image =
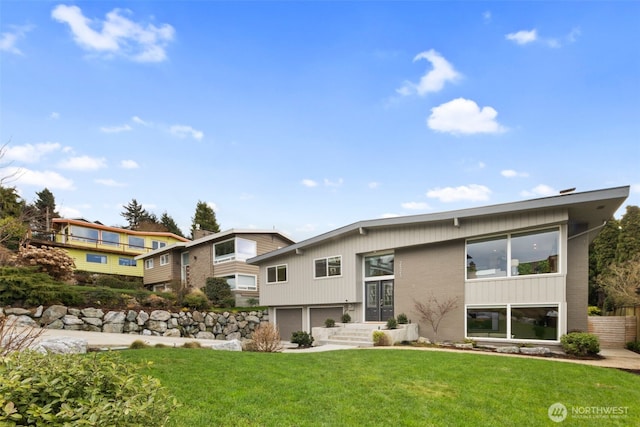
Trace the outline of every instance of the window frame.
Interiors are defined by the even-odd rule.
[[[100,233],[100,243],[104,245],[115,246],[120,246],[120,235],[119,233],[110,231],[102,230]],[[105,238],[105,234],[115,235],[116,237],[116,241],[112,240],[106,240]]]
[[[151,242],[151,246],[152,250],[154,250],[162,248],[167,246],[167,243],[163,241],[156,240],[152,240]]]
[[[246,262],[247,259],[257,256],[257,242],[254,240],[242,238],[237,236],[232,238],[213,243],[213,263],[218,264],[235,261],[242,262]],[[224,244],[228,244],[229,242],[233,242],[233,251],[219,256],[216,253],[216,248]],[[239,253],[238,249],[240,241],[248,243],[254,250],[249,254]]]
[[[145,249],[145,238],[140,236],[128,235],[127,240],[128,247],[131,249]],[[142,241],[142,246],[135,244],[131,244],[131,239],[141,239]]]
[[[120,256],[118,261],[118,265],[120,266],[129,267],[137,267],[137,261],[133,258],[124,257]]]
[[[241,273],[236,273],[227,275],[221,277],[227,280],[228,284],[231,277],[234,281],[234,286],[229,288],[233,291],[257,291],[258,287],[258,280],[257,275]],[[253,278],[254,286],[252,287],[242,286],[241,288],[239,285],[239,276],[249,277]]]
[[[473,282],[481,280],[498,280],[527,278],[556,275],[562,274],[562,267],[564,260],[562,245],[563,228],[559,226],[554,227],[548,227],[517,231],[466,239],[465,242],[465,282],[469,281]],[[556,271],[545,273],[521,274],[514,274],[514,269],[519,266],[513,262],[518,260],[513,258],[512,249],[513,251],[513,239],[528,235],[541,234],[547,232],[557,232],[557,250],[555,255],[550,255],[548,258],[555,257],[555,265]],[[506,240],[505,269],[505,275],[488,275],[484,277],[470,277],[470,273],[477,270],[470,270],[469,243],[497,240]]]
[[[325,257],[317,258],[313,260],[313,269],[314,279],[325,279],[342,277],[342,255],[336,255],[330,256]],[[339,263],[339,274],[331,274],[329,259],[338,259]],[[317,262],[320,261],[325,261],[325,275],[320,275],[322,276],[317,275],[318,271]]]
[[[168,253],[164,254],[161,254],[159,258],[159,265],[162,266],[168,265],[170,262],[170,254]]]
[[[144,264],[145,270],[149,270],[154,268],[154,259],[152,258],[148,258],[146,259]]]
[[[265,270],[266,274],[266,283],[269,284],[274,284],[287,283],[288,281],[288,264],[284,263],[286,264],[280,264],[269,266],[267,266]],[[269,270],[271,269],[275,269],[275,281],[270,281],[269,278]],[[285,279],[283,280],[279,280],[279,273],[278,275],[279,268],[283,268],[284,269]]]
[[[539,343],[560,343],[562,316],[562,304],[559,302],[550,302],[548,303],[509,303],[487,304],[469,304],[465,305],[464,316],[464,328],[465,338],[481,341],[493,341],[518,342],[522,341]],[[513,325],[513,318],[518,316],[512,316],[513,309],[521,309],[524,308],[538,308],[555,309],[556,325],[556,335],[555,339],[549,339],[539,338],[535,339],[529,338],[518,338],[514,336],[512,325]],[[495,337],[486,337],[469,335],[468,314],[469,309],[475,310],[482,309],[506,309],[505,318],[506,325],[505,338]]]
[[[108,263],[108,259],[107,255],[96,254],[90,253],[86,253],[85,255],[85,259],[87,263],[107,264]],[[90,258],[96,259],[100,259],[100,261],[92,260]]]

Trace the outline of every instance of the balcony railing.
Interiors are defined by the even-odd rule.
[[[33,242],[53,244],[68,247],[73,247],[92,248],[106,250],[111,250],[117,252],[130,253],[134,252],[138,254],[149,252],[154,249],[151,247],[143,247],[136,245],[129,245],[128,243],[112,242],[89,238],[82,236],[75,236],[72,234],[66,234],[53,231],[49,231],[31,230],[29,238]]]

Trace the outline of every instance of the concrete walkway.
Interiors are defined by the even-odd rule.
[[[135,341],[140,340],[151,346],[159,344],[175,347],[179,347],[188,342],[196,341],[205,347],[221,341],[189,338],[153,336],[126,334],[91,332],[65,330],[45,329],[40,339],[49,337],[64,336],[86,339],[90,348],[127,348]],[[558,358],[540,358],[545,360],[588,365],[640,371],[640,355],[625,349],[602,348],[600,354],[604,359],[594,360],[564,359]],[[355,346],[331,344],[318,346],[307,349],[298,349],[290,343],[284,342],[286,353],[302,354],[306,353],[352,349],[359,348]],[[372,347],[368,349],[385,350],[403,350],[460,352],[464,350],[430,347],[403,347]],[[477,353],[502,357],[532,357],[528,356],[478,351]]]

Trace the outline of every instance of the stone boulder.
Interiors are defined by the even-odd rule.
[[[21,316],[26,315],[30,316],[31,314],[32,313],[28,310],[23,308],[6,308],[4,309],[5,315],[12,315]]]
[[[104,317],[104,313],[102,309],[90,308],[85,308],[81,310],[81,313],[83,317],[94,318],[98,318],[102,319]]]
[[[520,348],[520,354],[530,355],[543,356],[547,356],[551,354],[551,350],[549,348],[543,347],[524,347]]]
[[[205,339],[214,340],[215,338],[214,334],[210,332],[205,331],[201,331],[197,333],[195,337],[198,339]]]
[[[26,315],[17,315],[11,314],[7,316],[6,323],[8,327],[38,327],[37,322],[33,320],[30,316]]]
[[[166,337],[181,337],[181,334],[179,329],[167,329],[169,330],[165,331],[162,335]]]
[[[233,351],[242,351],[242,341],[235,339],[233,340],[224,341],[216,342],[209,347],[214,350]]]
[[[123,333],[124,331],[124,323],[105,323],[103,326],[102,331],[105,333]]]
[[[88,344],[87,340],[76,338],[62,336],[64,337],[53,337],[44,339],[32,345],[31,349],[40,353],[45,354],[49,353],[56,354],[69,354],[86,353],[87,351]]]
[[[40,325],[48,325],[52,323],[56,320],[60,319],[67,314],[67,307],[60,305],[52,305],[44,311],[40,320]]]
[[[123,312],[117,311],[110,311],[105,314],[103,321],[105,324],[110,323],[117,323],[124,324],[125,320],[126,320],[126,316]]]
[[[496,351],[499,353],[516,354],[520,353],[520,348],[516,346],[507,346],[503,347],[498,347]]]
[[[66,326],[77,325],[82,325],[85,323],[80,318],[75,315],[68,314],[62,317],[62,321],[64,324],[66,328]]]
[[[151,312],[150,316],[150,320],[157,321],[166,321],[170,319],[171,317],[171,313],[167,311],[163,310],[155,310]]]

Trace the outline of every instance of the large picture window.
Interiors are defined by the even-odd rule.
[[[481,307],[467,307],[466,316],[466,323],[467,337],[475,338],[504,339],[508,338],[520,340],[558,340],[558,305],[508,305],[501,306]]]
[[[130,248],[144,248],[144,242],[145,244],[144,238],[140,237],[133,236],[129,236],[128,239],[128,244]]]
[[[136,267],[137,265],[136,259],[124,257],[119,257],[119,265],[122,266]]]
[[[86,261],[90,263],[96,263],[107,264],[107,256],[105,255],[91,254],[86,254]]]
[[[341,256],[332,256],[334,257],[323,258],[314,260],[314,270],[315,278],[319,278],[337,276],[341,276]]]
[[[385,255],[381,255],[369,256],[365,257],[364,265],[365,267],[365,277],[370,277],[389,276],[394,274],[394,254],[387,254]]]
[[[284,265],[280,265],[267,267],[267,283],[271,284],[272,283],[282,283],[287,281],[287,264],[282,264]]]
[[[468,240],[466,250],[467,279],[478,279],[498,277],[510,277],[537,274],[557,273],[559,269],[559,229],[548,229],[537,231],[492,237],[487,239]]]
[[[257,284],[256,276],[252,275],[237,274],[224,277],[232,290],[256,290],[257,288],[256,282]]]
[[[99,238],[99,230],[85,227],[75,226],[71,226],[71,239],[77,241],[92,243],[96,243]]]
[[[114,232],[105,231],[101,231],[101,238],[102,244],[113,246],[118,246],[119,244],[119,234]]]
[[[241,238],[236,238],[214,244],[214,263],[221,263],[235,260],[244,261],[257,255],[257,245],[255,241]]]

